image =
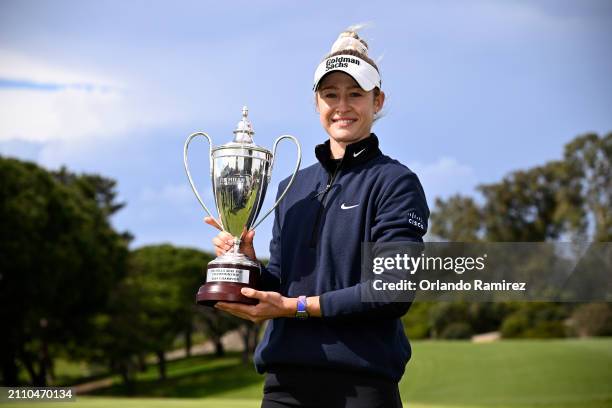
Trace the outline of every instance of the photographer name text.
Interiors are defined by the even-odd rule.
[[[403,279],[399,281],[390,282],[386,282],[380,279],[376,279],[372,283],[374,290],[381,291],[413,291],[417,290],[428,291],[526,291],[526,282],[508,282],[504,280],[500,282],[489,282],[477,279],[470,281],[460,280],[456,282],[444,282],[439,280],[431,281],[426,279],[415,281]]]

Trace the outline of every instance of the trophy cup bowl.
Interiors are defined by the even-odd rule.
[[[234,237],[234,247],[229,251],[219,256],[207,265],[205,282],[199,289],[196,298],[198,304],[213,306],[218,301],[224,301],[255,304],[259,301],[241,295],[241,287],[258,288],[260,271],[260,264],[239,252],[240,241],[246,232],[257,227],[276,208],[291,186],[301,163],[301,148],[296,138],[290,135],[283,135],[276,139],[272,152],[254,144],[252,137],[254,133],[253,128],[248,118],[248,109],[243,107],[242,118],[234,132],[234,141],[213,148],[212,140],[206,133],[198,132],[191,134],[187,139],[184,146],[184,165],[190,185],[196,197],[208,215],[214,218],[201,198],[193,182],[189,169],[187,156],[189,143],[196,137],[201,136],[209,141],[210,171],[212,181],[213,193],[218,214],[217,220],[223,229]],[[297,146],[297,163],[287,186],[270,210],[265,213],[262,218],[256,221],[262,207],[272,172],[278,143],[285,139],[291,139]]]

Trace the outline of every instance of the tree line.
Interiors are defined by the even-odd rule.
[[[456,194],[446,199],[437,198],[431,220],[432,241],[473,242],[612,242],[612,133],[602,136],[590,133],[577,137],[565,145],[563,157],[528,169],[511,172],[499,182],[477,186],[479,197]],[[556,337],[590,335],[612,335],[612,309],[609,303],[582,304],[541,302],[523,303],[510,302],[494,303],[445,302],[415,304],[404,318],[407,333],[413,338],[468,338],[473,334],[499,330],[503,337]]]
[[[58,357],[105,365],[112,371],[120,374],[126,384],[130,384],[136,372],[145,368],[148,355],[157,355],[160,379],[166,376],[165,352],[171,349],[177,337],[181,337],[189,356],[194,330],[200,330],[214,343],[217,356],[224,353],[221,337],[229,330],[240,329],[244,337],[246,362],[255,345],[258,327],[214,310],[194,306],[196,292],[202,281],[203,268],[214,256],[201,250],[163,245],[148,246],[130,251],[128,247],[132,237],[130,233],[115,231],[110,218],[126,204],[117,201],[116,181],[98,175],[73,173],[64,168],[57,171],[49,171],[34,164],[0,156],[0,313],[3,327],[0,345],[2,384],[13,385],[23,382],[19,372],[27,372],[27,382],[41,387],[55,378],[54,362]]]
[[[189,356],[194,332],[199,331],[215,344],[216,355],[224,354],[221,337],[230,330],[242,330],[244,347],[243,361],[247,362],[257,343],[259,327],[209,308],[196,307],[192,301],[201,282],[203,269],[213,256],[197,249],[158,245],[129,250],[132,234],[115,230],[110,218],[125,206],[117,200],[116,182],[100,175],[71,173],[66,167],[52,172],[32,163],[0,156],[0,312],[3,329],[0,344],[2,385],[16,385],[23,381],[40,386],[54,380],[54,361],[58,358],[85,361],[104,365],[121,376],[128,386],[137,372],[146,366],[148,356],[156,356],[160,379],[166,376],[166,353],[180,337]],[[611,176],[612,137],[612,133],[601,137],[595,134],[579,136],[566,145],[563,158],[529,169],[512,172],[498,182],[479,186],[480,198],[461,195],[436,200],[430,223],[433,240],[468,242],[504,242],[569,240],[608,242],[612,241],[612,180]],[[488,303],[415,303],[403,319],[410,338],[466,338],[476,333],[498,330],[506,337],[558,337],[568,335],[612,335],[612,311],[608,304]]]

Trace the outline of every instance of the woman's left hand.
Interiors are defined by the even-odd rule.
[[[259,303],[256,305],[248,305],[239,303],[225,302],[216,302],[215,308],[225,311],[239,317],[256,323],[260,323],[266,320],[279,317],[294,317],[297,306],[297,299],[284,297],[280,293],[269,291],[259,291],[246,287],[241,289],[241,293],[246,297],[258,299]]]

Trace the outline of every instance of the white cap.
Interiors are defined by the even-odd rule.
[[[365,60],[349,54],[339,54],[327,58],[320,63],[315,72],[313,90],[316,91],[321,80],[327,73],[334,71],[341,71],[346,73],[352,77],[364,91],[368,92],[376,87],[381,87],[381,80],[380,75],[377,69]],[[355,51],[362,55],[367,56],[368,50],[367,46],[364,41],[359,40],[354,30],[360,28],[360,25],[349,27],[348,31],[342,32],[332,46],[330,54],[336,53],[340,51],[350,50]]]
[[[313,90],[316,91],[321,80],[327,73],[334,71],[341,71],[346,73],[354,79],[364,91],[368,92],[376,87],[381,87],[381,79],[377,70],[366,61],[358,57],[350,55],[338,55],[327,58],[320,63],[315,72]]]

